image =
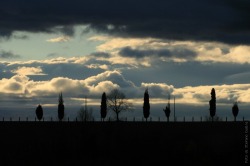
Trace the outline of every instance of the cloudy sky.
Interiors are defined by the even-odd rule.
[[[250,2],[246,0],[170,0],[166,1],[160,0],[104,0],[42,0],[1,0],[0,5],[0,110],[1,117],[8,116],[13,116],[13,109],[17,115],[25,116],[24,112],[30,109],[29,114],[34,116],[34,109],[40,102],[46,108],[56,111],[58,95],[62,90],[66,108],[78,109],[84,102],[84,97],[88,96],[88,104],[93,107],[98,117],[101,94],[115,88],[119,88],[134,105],[138,116],[142,116],[143,93],[148,87],[151,105],[151,113],[158,112],[158,116],[164,116],[162,109],[167,103],[168,94],[175,96],[177,107],[186,116],[191,116],[191,111],[197,109],[196,114],[210,116],[208,112],[211,88],[215,88],[217,97],[218,115],[232,117],[231,108],[234,102],[238,101],[240,110],[240,117],[250,118],[250,48]]]

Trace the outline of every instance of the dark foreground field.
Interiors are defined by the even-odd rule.
[[[88,123],[75,122],[0,122],[0,152],[0,165],[55,165],[146,165],[177,165],[181,164],[190,165],[239,165],[244,164],[244,160],[245,122],[200,122],[173,123],[159,122],[86,122]]]

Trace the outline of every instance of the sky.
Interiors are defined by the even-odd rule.
[[[163,108],[167,105],[169,95],[171,95],[171,106],[173,110],[173,97],[175,97],[176,105],[176,115],[180,117],[209,117],[209,104],[211,88],[215,88],[217,100],[217,115],[222,118],[227,117],[233,119],[232,110],[233,103],[238,102],[239,110],[239,119],[243,117],[250,120],[250,21],[250,0],[168,0],[149,0],[145,1],[119,0],[59,0],[1,0],[0,7],[0,117],[35,117],[35,109],[38,104],[42,104],[48,117],[57,117],[58,94],[62,91],[65,103],[66,115],[73,117],[77,116],[77,110],[84,105],[84,97],[88,97],[88,106],[93,108],[96,119],[100,118],[99,111],[102,92],[108,93],[115,88],[120,89],[134,106],[134,112],[126,115],[139,118],[143,116],[142,109],[144,91],[148,87],[151,106],[151,116],[164,118]]]

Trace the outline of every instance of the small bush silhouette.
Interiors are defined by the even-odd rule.
[[[234,104],[232,108],[232,112],[234,117],[234,121],[236,121],[236,118],[238,114],[239,110],[237,102],[235,103]]]
[[[43,109],[41,105],[39,104],[37,108],[36,109],[36,115],[38,120],[40,121],[42,119],[43,115]]]
[[[170,112],[171,112],[170,107],[170,94],[168,98],[168,103],[165,109],[162,110],[164,111],[167,118],[168,123],[169,122]]]
[[[167,121],[169,121],[170,113],[171,111],[169,107],[167,105],[165,109],[162,110],[164,111],[167,118]]]

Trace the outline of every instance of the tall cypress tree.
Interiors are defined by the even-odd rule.
[[[64,103],[62,93],[62,91],[59,95],[58,103],[59,101],[58,108],[58,116],[60,122],[64,117],[64,106],[63,101]]]
[[[144,94],[144,98],[143,111],[144,118],[146,118],[146,122],[148,117],[149,117],[150,113],[150,107],[149,98],[148,89],[146,89]]]
[[[215,117],[216,109],[216,95],[215,90],[213,87],[210,94],[211,94],[211,100],[209,101],[210,109],[209,108],[210,112],[210,116],[212,117],[212,122],[213,120],[214,115]]]
[[[105,91],[102,95],[101,104],[100,108],[101,106],[100,114],[101,112],[101,118],[103,122],[107,114],[107,99]]]

